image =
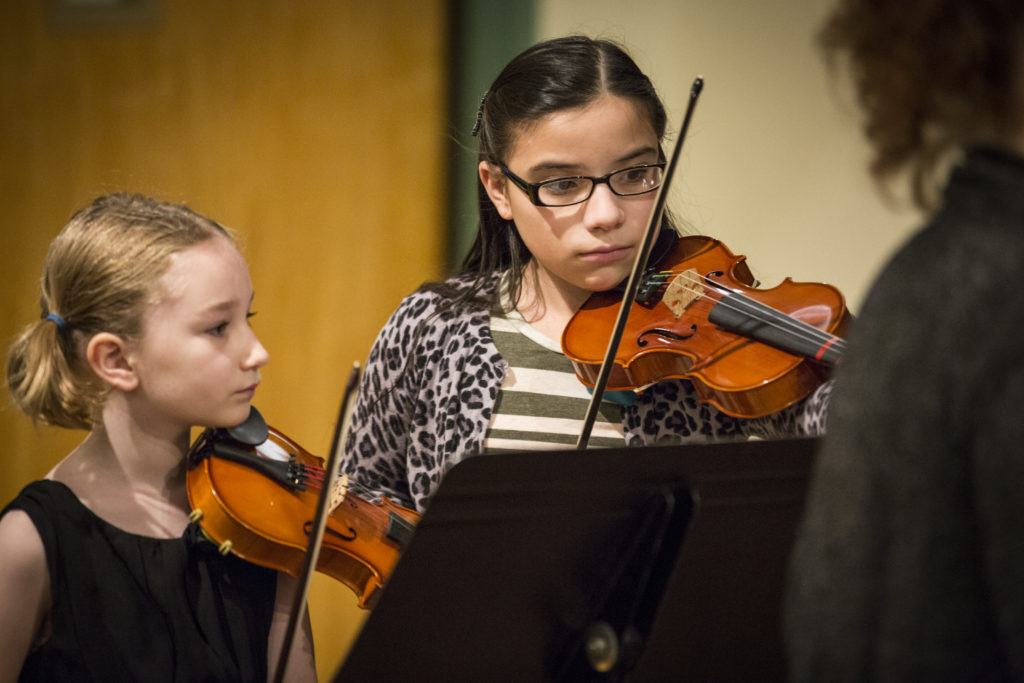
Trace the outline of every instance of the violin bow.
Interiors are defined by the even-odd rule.
[[[664,179],[657,192],[652,213],[623,295],[618,315],[610,337],[606,353],[593,389],[582,429],[576,445],[577,450],[582,450],[587,447],[603,394],[613,366],[616,353],[634,300],[653,245],[660,226],[671,182],[697,101],[703,88],[703,78],[698,76],[692,84],[689,101],[673,153],[666,166]]]
[[[328,516],[331,510],[329,504],[332,492],[339,477],[339,465],[343,424],[351,398],[357,387],[360,373],[359,363],[355,363],[349,375],[345,388],[333,436],[332,448],[325,469],[325,480],[319,494],[315,516],[302,567],[297,577],[298,585],[289,618],[281,651],[272,680],[276,683],[282,682],[299,623],[305,611],[311,579],[317,563]]]

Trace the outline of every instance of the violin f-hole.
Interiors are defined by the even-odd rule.
[[[354,541],[358,535],[356,531],[351,527],[348,528],[348,532],[352,535],[348,536],[329,527],[324,529],[324,533],[338,538],[344,541],[349,542]],[[313,523],[312,520],[304,523],[303,528],[304,533],[308,536],[312,533],[312,527]]]
[[[711,278],[721,278],[725,276],[725,272],[721,270],[715,270],[707,272],[703,277],[703,280],[709,285],[717,289],[727,289],[721,283]]]
[[[644,337],[648,335],[655,335],[677,341],[688,339],[696,334],[697,330],[696,325],[691,324],[688,333],[684,334],[680,334],[663,328],[655,328],[644,332],[638,335],[636,343],[640,347],[645,347],[648,342]]]

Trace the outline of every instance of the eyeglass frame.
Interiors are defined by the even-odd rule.
[[[507,177],[528,196],[532,204],[543,207],[556,208],[571,206],[585,202],[591,197],[595,188],[600,184],[605,184],[614,195],[623,197],[638,196],[652,192],[660,188],[661,182],[655,187],[641,192],[624,194],[617,191],[610,185],[610,177],[619,173],[631,170],[656,167],[664,171],[667,162],[657,162],[649,164],[640,164],[616,170],[600,177],[582,176],[584,175],[559,177],[535,183],[531,183],[516,175],[504,165],[499,166]],[[586,197],[568,204],[547,204],[540,200],[538,192],[539,188],[544,185],[564,180],[582,180],[584,179],[591,181],[591,187]]]

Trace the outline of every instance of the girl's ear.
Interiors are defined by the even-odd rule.
[[[130,391],[137,387],[139,381],[132,362],[128,354],[127,345],[121,337],[107,332],[96,333],[89,341],[86,350],[86,359],[90,366],[99,378],[114,388],[124,391]]]
[[[478,173],[484,188],[501,217],[506,220],[512,220],[512,212],[506,191],[507,181],[501,169],[485,161],[480,161],[478,168]]]

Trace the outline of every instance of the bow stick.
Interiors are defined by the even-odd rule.
[[[281,683],[292,647],[299,622],[305,611],[312,574],[316,567],[328,516],[331,511],[329,501],[339,475],[338,471],[343,423],[351,397],[357,386],[360,373],[359,363],[355,363],[347,380],[333,436],[332,448],[325,469],[325,482],[319,493],[313,528],[310,534],[302,568],[297,577],[298,585],[290,614],[280,655],[277,662],[273,679],[274,683]]]
[[[673,153],[666,167],[664,178],[657,192],[652,213],[623,296],[616,322],[613,328],[604,360],[598,374],[585,418],[583,428],[577,442],[576,448],[582,450],[586,448],[607,382],[614,364],[614,358],[619,346],[632,303],[638,290],[642,274],[645,269],[662,219],[670,185],[695,106],[703,87],[703,77],[697,77],[693,82],[688,105],[675,146]]]

